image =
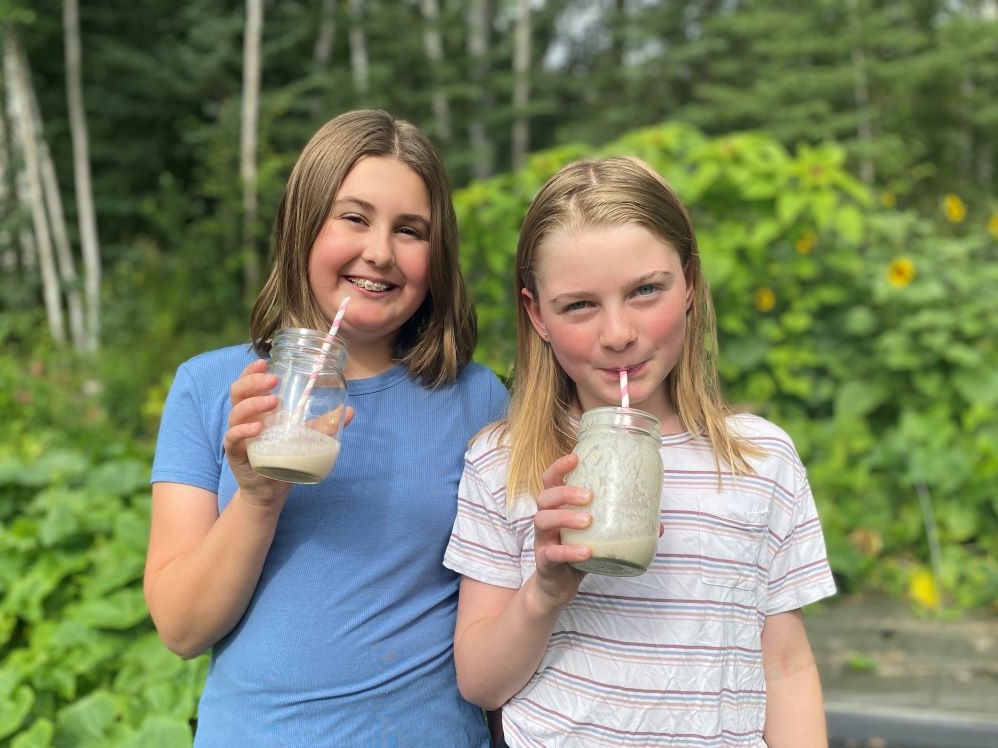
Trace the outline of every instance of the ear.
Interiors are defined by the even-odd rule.
[[[544,340],[548,340],[548,334],[545,326],[541,318],[539,305],[533,293],[527,288],[521,289],[522,301],[523,306],[537,334]]]
[[[690,272],[687,270],[684,274],[686,285],[686,311],[687,315],[691,311],[694,299],[694,286],[690,277]]]

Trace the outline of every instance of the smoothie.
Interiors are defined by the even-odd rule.
[[[248,443],[247,450],[250,463],[256,472],[267,477],[287,482],[308,484],[321,482],[331,471],[339,454],[340,444],[336,439],[306,426],[293,425],[266,428],[260,436]]]
[[[573,564],[579,570],[610,576],[634,576],[642,574],[650,564],[657,549],[663,472],[657,419],[641,411],[622,408],[599,408],[585,413],[581,419],[578,442],[574,451],[578,456],[578,466],[566,478],[566,484],[590,488],[594,497],[588,506],[571,508],[591,512],[591,525],[583,530],[561,528],[561,543],[586,545],[594,553],[589,560]]]

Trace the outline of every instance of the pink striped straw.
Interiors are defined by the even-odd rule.
[[[329,330],[322,345],[320,358],[316,362],[305,387],[293,412],[292,423],[297,423],[300,419],[312,390],[325,361],[326,356],[331,349],[351,297],[345,296],[342,300]]]
[[[629,389],[627,373],[627,369],[622,369],[619,371],[620,381],[621,403],[621,407],[625,408],[629,408]]]

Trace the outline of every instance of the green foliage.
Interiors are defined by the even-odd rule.
[[[149,523],[148,460],[123,457],[94,463],[77,449],[53,448],[27,459],[9,450],[0,455],[0,747],[19,748],[144,748],[148,746],[190,746],[192,737],[191,723],[204,674],[205,659],[186,662],[166,651],[153,631],[143,598],[141,581]]]
[[[564,163],[580,156],[633,155],[645,159],[671,182],[694,215],[703,263],[715,298],[721,350],[721,373],[729,399],[783,425],[797,441],[819,504],[833,567],[844,590],[878,587],[903,595],[910,577],[929,563],[926,523],[915,491],[928,491],[944,550],[938,583],[947,596],[962,607],[993,606],[998,590],[998,507],[993,488],[998,478],[998,353],[992,340],[998,317],[991,290],[998,286],[998,219],[981,211],[964,215],[951,197],[934,217],[888,207],[847,171],[844,150],[832,144],[803,145],[792,154],[766,133],[740,133],[711,138],[686,125],[669,124],[633,132],[601,148],[570,146],[534,155],[525,169],[457,192],[464,258],[483,328],[478,357],[501,373],[510,373],[514,347],[512,271],[519,222],[538,186]]]

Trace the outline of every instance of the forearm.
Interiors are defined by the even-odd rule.
[[[168,648],[184,657],[193,657],[202,653],[230,631],[244,614],[255,589],[274,535],[280,507],[261,507],[244,502],[238,491],[230,503],[196,545],[167,559],[150,558],[145,585],[147,605],[160,636]]]
[[[542,659],[559,614],[559,609],[543,605],[538,594],[535,577],[531,577],[524,586],[515,592],[498,615],[484,617],[461,628],[459,615],[459,632],[455,642],[455,656],[459,688],[466,699],[486,709],[497,709],[523,688],[536,671]],[[462,597],[467,593],[463,582]]]
[[[827,748],[828,743],[826,723],[817,668],[813,663],[810,667],[791,674],[773,679],[767,678],[767,704],[764,737],[769,748]]]
[[[767,618],[762,637],[762,644],[767,694],[764,737],[768,748],[828,748],[826,720],[818,670],[806,636],[800,611],[792,611]]]

